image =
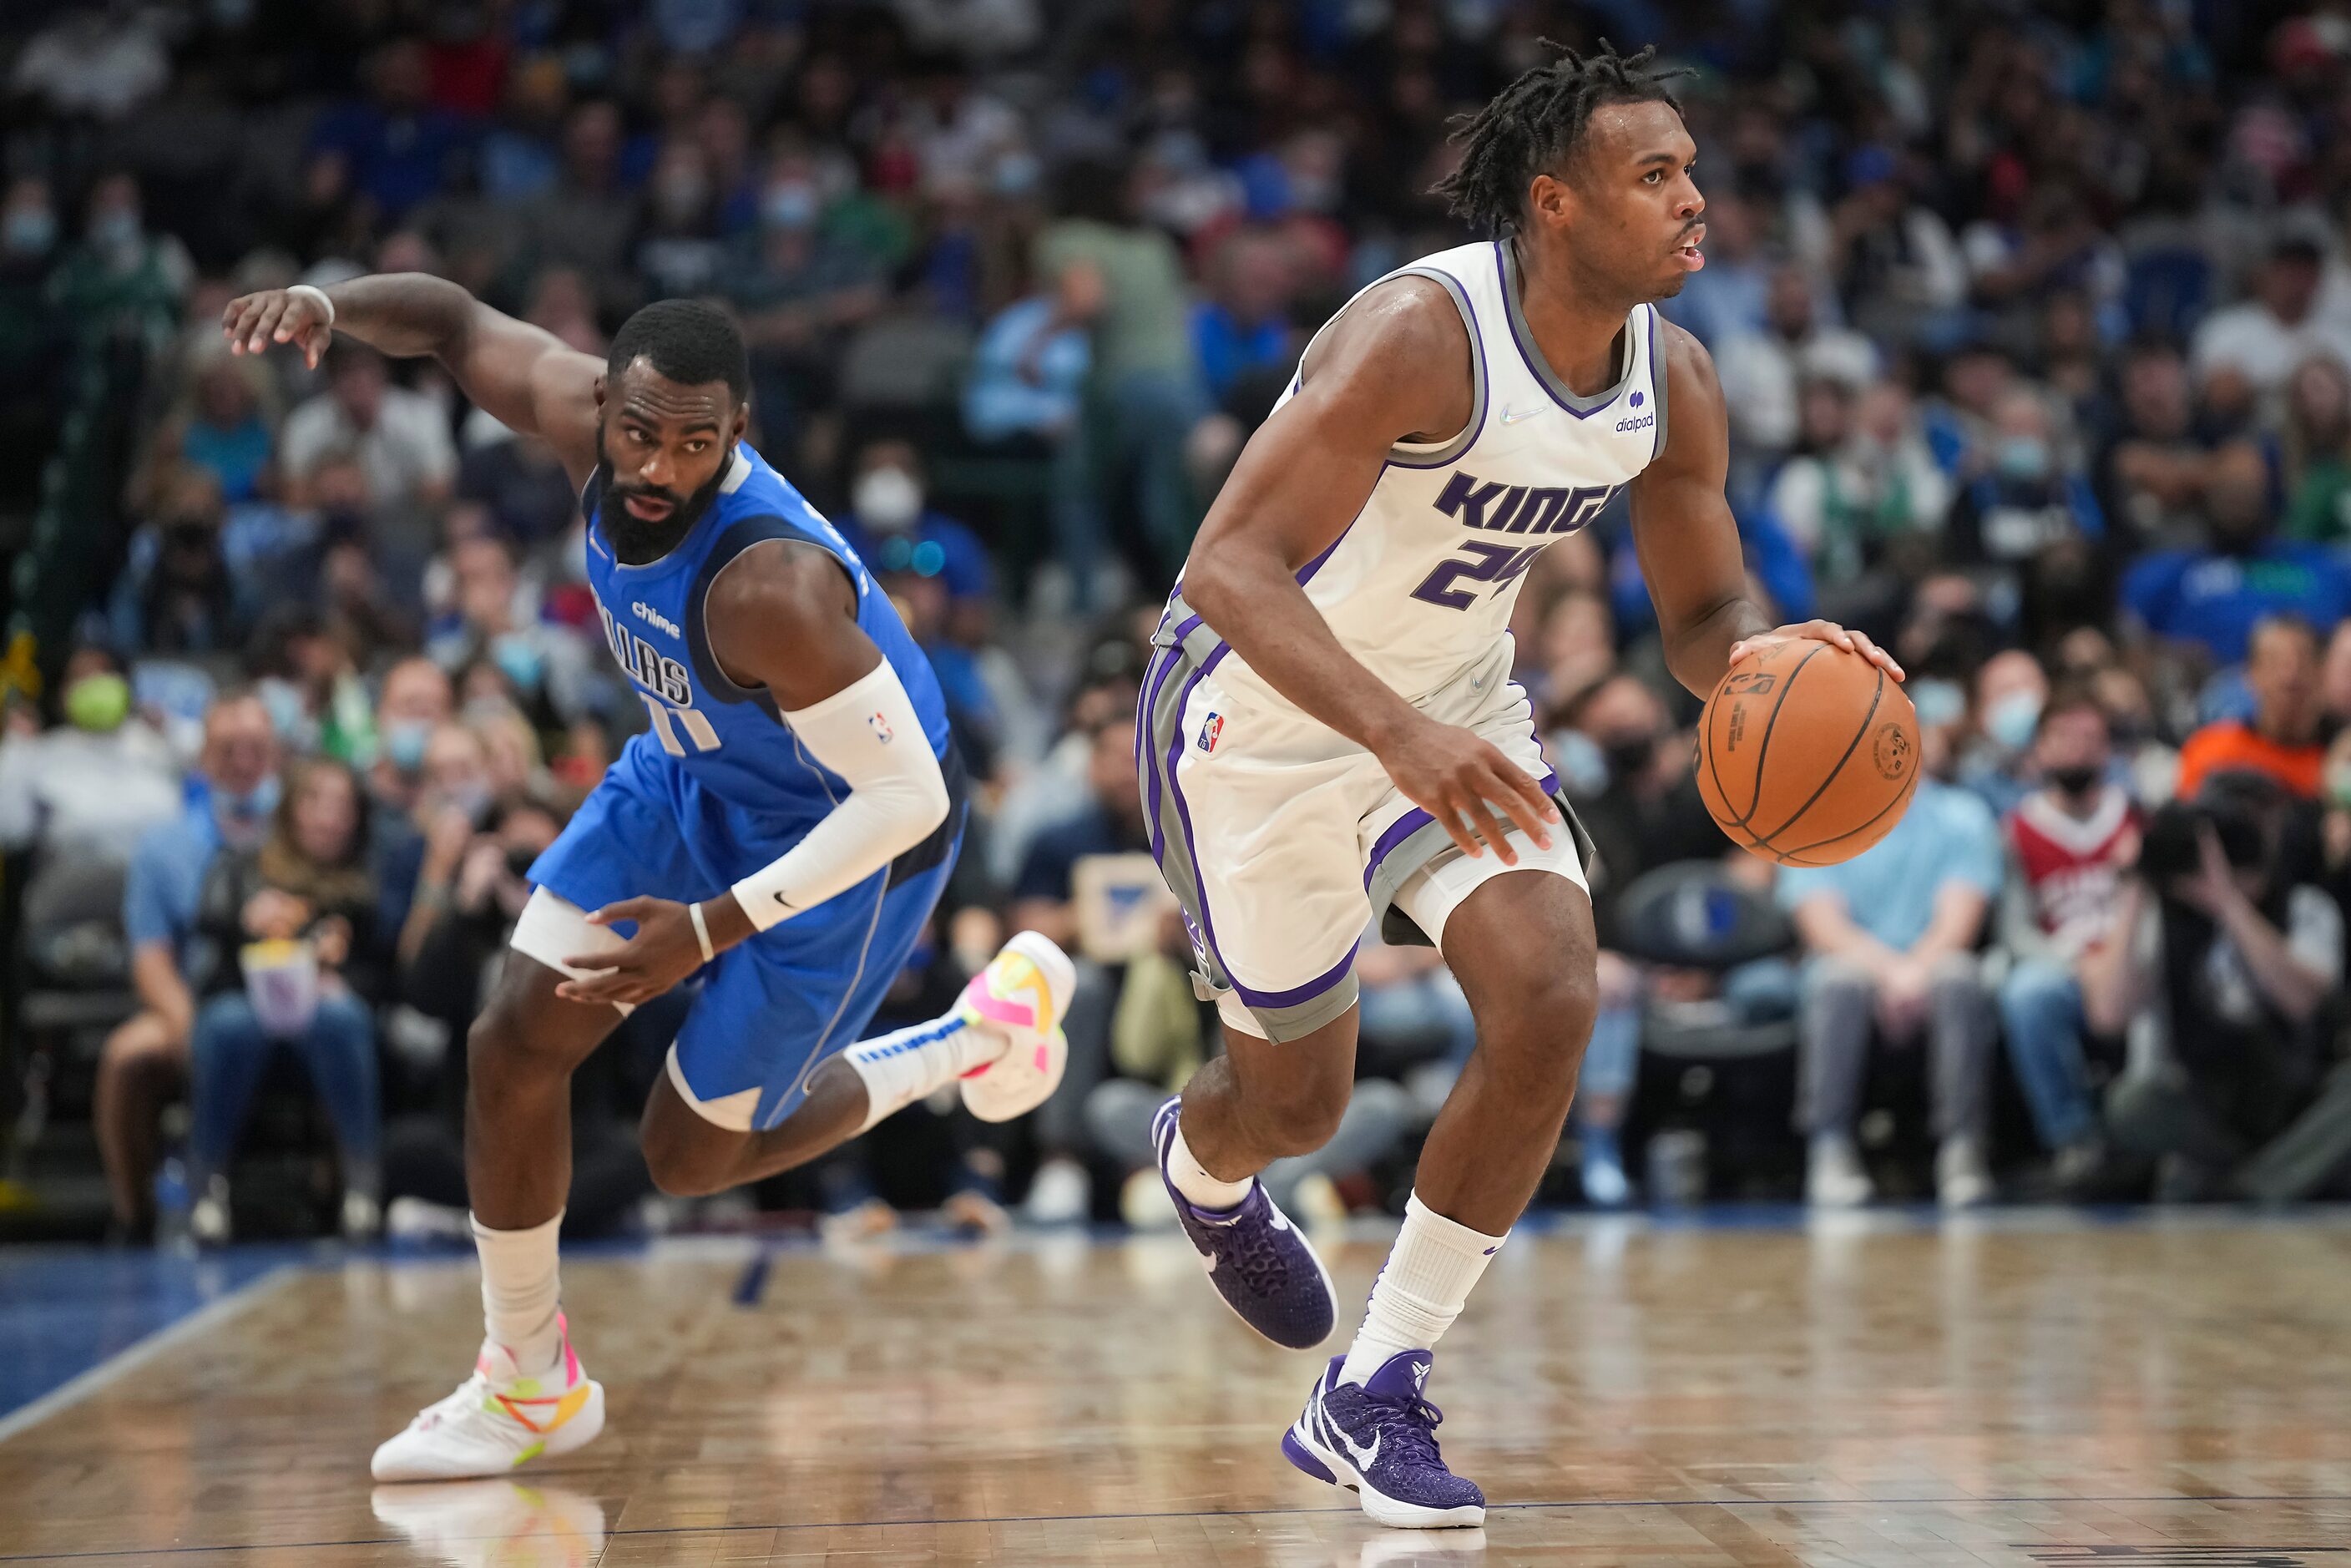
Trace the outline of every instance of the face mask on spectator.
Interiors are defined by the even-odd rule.
[[[130,713],[131,689],[120,674],[107,672],[83,676],[62,693],[62,706],[67,718],[78,729],[95,734],[111,733],[124,723]]]
[[[235,831],[257,832],[276,810],[280,800],[281,786],[277,777],[270,776],[264,779],[252,789],[240,794],[215,790],[214,799],[216,817],[225,826]]]
[[[518,690],[528,693],[537,689],[544,669],[545,654],[531,638],[520,632],[507,632],[496,639],[490,648],[492,659],[498,668]]]
[[[921,515],[924,497],[920,484],[902,467],[887,466],[870,471],[858,481],[852,495],[852,507],[858,520],[875,529],[894,533],[912,526]]]
[[[789,230],[805,229],[815,222],[820,211],[819,196],[813,185],[797,182],[774,185],[764,195],[761,210],[765,222],[772,227]]]
[[[2040,716],[2043,699],[2029,690],[2009,693],[1992,704],[1984,716],[1983,727],[1986,734],[1999,746],[2009,752],[2020,752],[2030,745]]]
[[[47,254],[54,245],[57,234],[55,215],[46,208],[26,208],[9,214],[0,241],[4,239],[6,250],[21,256],[38,256]]]
[[[141,235],[140,216],[134,210],[116,208],[98,215],[89,225],[89,237],[94,248],[117,256],[124,255],[136,249]]]
[[[307,704],[299,689],[292,682],[271,676],[256,683],[256,693],[268,714],[273,727],[282,741],[299,746],[310,725]]]
[[[432,728],[428,722],[413,719],[393,720],[386,726],[382,736],[384,755],[395,770],[403,775],[413,776],[422,768]]]
[[[1557,760],[1563,785],[1572,796],[1597,795],[1605,789],[1610,778],[1608,759],[1598,745],[1580,730],[1564,730],[1552,738],[1551,745]]]
[[[1928,678],[1910,683],[1908,689],[1920,726],[1924,727],[1950,723],[1963,713],[1966,706],[1965,694],[1952,682]]]
[[[2044,478],[2049,472],[2051,460],[2048,444],[2038,437],[2012,436],[2002,441],[1998,453],[1999,468],[2003,476],[2021,481],[2032,481]]]
[[[2086,794],[2095,786],[2101,776],[2099,768],[2090,765],[2078,765],[2049,769],[2046,776],[2050,784],[2062,793],[2078,798]]]

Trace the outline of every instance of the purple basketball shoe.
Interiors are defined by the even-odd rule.
[[[1245,1324],[1277,1345],[1298,1350],[1312,1349],[1330,1336],[1336,1319],[1335,1294],[1329,1275],[1311,1245],[1271,1200],[1261,1181],[1253,1180],[1243,1203],[1231,1211],[1203,1210],[1186,1199],[1167,1176],[1167,1159],[1178,1122],[1180,1097],[1169,1099],[1155,1115],[1152,1132],[1161,1174],[1182,1225],[1222,1298]]]
[[[1486,1501],[1479,1488],[1447,1469],[1433,1434],[1442,1414],[1421,1396],[1434,1361],[1430,1352],[1416,1349],[1394,1355],[1364,1385],[1337,1382],[1345,1358],[1334,1357],[1318,1380],[1301,1416],[1281,1440],[1284,1454],[1301,1472],[1357,1491],[1363,1511],[1378,1523],[1402,1528],[1468,1527],[1482,1524]]]

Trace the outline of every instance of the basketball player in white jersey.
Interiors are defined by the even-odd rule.
[[[1862,635],[1820,621],[1776,630],[1748,596],[1740,545],[1724,495],[1728,442],[1723,398],[1707,350],[1656,311],[1704,262],[1693,144],[1661,72],[1604,48],[1532,68],[1466,124],[1461,166],[1439,186],[1456,214],[1496,237],[1428,256],[1369,287],[1317,335],[1290,391],[1247,448],[1205,523],[1160,626],[1141,705],[1137,762],[1156,854],[1188,917],[1200,969],[1223,1017],[1227,1049],[1162,1110],[1155,1128],[1163,1171],[1185,1228],[1229,1307],[1274,1343],[1304,1349],[1327,1338],[1336,1310],[1323,1267],[1254,1178],[1270,1161],[1320,1146],[1351,1094],[1357,1021],[1353,949],[1368,924],[1439,946],[1473,1005],[1479,1041],[1427,1138],[1406,1216],[1352,1347],[1325,1368],[1282,1448],[1301,1470],[1359,1491],[1366,1513],[1394,1526],[1478,1524],[1484,1495],[1442,1463],[1425,1390],[1436,1345],[1534,1191],[1561,1133],[1594,1014],[1595,940],[1579,836],[1537,739],[1506,631],[1522,572],[1544,546],[1587,525],[1619,487],[1629,486],[1633,535],[1675,677],[1704,695],[1735,659],[1778,638],[1817,638],[1900,670]]]

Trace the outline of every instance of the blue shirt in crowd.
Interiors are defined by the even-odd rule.
[[[870,528],[851,515],[835,521],[835,528],[871,570],[884,575],[904,572],[941,579],[951,601],[986,599],[992,588],[992,570],[987,549],[972,528],[935,510],[925,510],[910,528],[887,531]]]
[[[148,830],[136,843],[129,864],[124,900],[125,934],[133,949],[156,943],[168,944],[183,973],[188,967],[187,943],[193,933],[205,873],[224,842],[208,800],[193,800],[180,818]]]
[[[1212,394],[1220,399],[1245,372],[1256,369],[1270,367],[1288,370],[1292,362],[1289,354],[1290,331],[1287,322],[1277,317],[1245,328],[1221,305],[1205,301],[1193,308],[1191,326],[1196,352]]]
[[[2252,625],[2264,615],[2290,612],[2308,619],[2324,635],[2337,622],[2351,615],[2351,565],[2325,547],[2272,538],[2241,555],[2206,550],[2176,549],[2158,552],[2141,559],[2127,571],[2122,586],[2122,603],[2150,632],[2168,639],[2202,643],[2224,664],[2243,660]]]
[[[1044,298],[1030,298],[1008,306],[987,325],[976,349],[963,399],[964,420],[970,435],[985,444],[1020,434],[1052,440],[1074,426],[1091,362],[1091,346],[1084,333],[1072,328],[1051,335],[1038,356],[1038,379],[1032,382],[1019,369],[1033,340],[1053,318],[1053,304]]]
[[[1818,893],[1840,894],[1849,919],[1889,947],[1905,952],[1925,935],[1932,921],[1936,899],[1944,886],[1955,883],[1976,888],[1989,899],[1997,898],[2004,874],[1999,827],[1989,807],[1970,791],[1923,778],[1901,821],[1876,845],[1847,862],[1831,867],[1782,869],[1776,885],[1776,899],[1788,910]]]

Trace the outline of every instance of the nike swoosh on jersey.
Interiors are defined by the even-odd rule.
[[[1544,410],[1539,406],[1521,410],[1505,410],[1501,414],[1500,423],[1505,425],[1516,423],[1541,413]]]

